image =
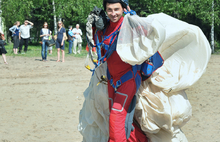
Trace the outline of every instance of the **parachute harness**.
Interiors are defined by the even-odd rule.
[[[97,57],[98,55],[97,59],[93,59],[92,54],[91,56],[91,52],[90,54],[92,59],[92,61],[95,66],[94,70],[93,68],[92,70],[89,65],[86,65],[86,68],[91,71],[93,72],[95,71],[95,67],[96,69],[100,64],[105,62],[111,54],[114,51],[109,47],[111,46],[114,39],[116,40],[118,40],[114,38],[118,35],[118,34],[120,30],[121,26],[121,24],[118,29],[114,32],[108,36],[107,36],[103,38],[102,36],[102,40],[101,42],[99,41],[98,32],[99,30],[96,29],[94,36],[96,38],[94,38],[96,42],[96,45],[92,45],[94,44],[89,41],[88,36],[87,39],[89,47],[95,47],[97,52]],[[133,10],[129,11],[123,13],[126,14],[130,13],[132,15],[136,15],[136,12]],[[101,56],[101,47],[103,47],[106,51],[105,55],[103,56]],[[105,40],[110,38],[111,36],[110,44],[108,45],[104,44],[104,42]],[[105,33],[105,28],[104,31]],[[95,18],[97,18],[96,16]]]

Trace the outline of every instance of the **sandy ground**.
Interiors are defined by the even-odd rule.
[[[84,100],[83,92],[87,87],[92,73],[84,68],[84,58],[67,57],[65,63],[57,63],[55,58],[49,58],[49,62],[41,62],[39,57],[30,58],[20,57],[6,57],[10,65],[4,65],[2,60],[0,58],[0,142],[78,142],[82,141],[82,137],[77,130],[78,116]],[[183,130],[190,142],[220,142],[220,96],[220,74],[219,70],[220,64],[220,56],[216,55],[212,55],[211,59],[208,66],[207,71],[197,83],[187,90],[188,97],[193,107],[193,116],[189,123],[184,126]]]

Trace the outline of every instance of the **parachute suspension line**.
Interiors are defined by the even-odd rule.
[[[114,32],[108,36],[106,36],[100,43],[99,38],[97,32],[98,34],[98,30],[96,30],[94,35],[95,37],[96,46],[92,46],[95,47],[96,47],[97,54],[98,56],[97,60],[94,60],[92,56],[91,55],[93,53],[90,53],[91,58],[92,61],[95,66],[94,70],[93,68],[92,70],[88,64],[86,67],[87,69],[94,73],[95,69],[96,68],[102,63],[106,61],[106,56],[114,39],[118,34],[120,30],[121,26],[121,24],[118,29]],[[110,38],[111,37],[110,43],[106,49],[106,52],[104,56],[102,58],[101,53],[101,44],[102,46],[105,40]]]
[[[108,52],[113,41],[115,37],[116,36],[117,36],[120,30],[121,26],[122,25],[120,25],[117,30],[108,36],[105,37],[102,41],[102,42],[96,44],[97,52],[99,51],[100,52],[96,54],[100,55],[98,59],[98,65],[99,65],[107,60],[105,59]],[[102,46],[105,40],[110,38],[112,35],[111,41],[110,39],[110,44],[108,46],[106,50],[107,50],[104,56],[102,58],[101,55],[101,44]],[[99,42],[98,37],[96,34],[97,38],[98,43]]]

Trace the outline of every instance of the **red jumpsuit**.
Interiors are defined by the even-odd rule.
[[[148,142],[147,138],[139,128],[133,123],[133,125],[135,128],[131,133],[129,138],[128,140],[126,139],[125,124],[126,117],[129,106],[136,92],[136,86],[135,77],[138,73],[140,76],[140,72],[138,70],[137,74],[133,74],[134,77],[130,79],[124,83],[115,91],[109,81],[108,84],[109,106],[110,111],[109,124],[109,142]],[[107,66],[112,79],[113,79],[114,85],[123,75],[129,71],[132,71],[132,66],[122,61],[116,51],[115,50],[107,60]],[[107,27],[105,31],[104,36],[108,36],[117,30],[121,24],[124,18],[122,16],[118,22],[114,23],[110,21],[110,23]],[[109,45],[111,37],[104,41],[104,44]],[[98,32],[98,35],[101,42],[101,37],[103,33],[102,32]],[[103,54],[107,51],[103,50],[102,50]]]

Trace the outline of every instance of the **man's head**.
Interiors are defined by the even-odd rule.
[[[25,20],[24,23],[24,25],[28,25],[28,20]]]
[[[121,17],[124,11],[124,7],[126,9],[128,5],[128,0],[103,0],[103,6],[105,10],[106,11],[108,16],[112,22],[117,22]]]
[[[72,26],[71,24],[68,28],[71,30],[72,30]]]
[[[122,7],[126,9],[129,4],[129,0],[103,0],[103,5],[105,12],[106,10],[106,3],[113,3],[111,4],[116,3],[120,3]]]
[[[76,24],[76,29],[79,29],[79,24]]]

